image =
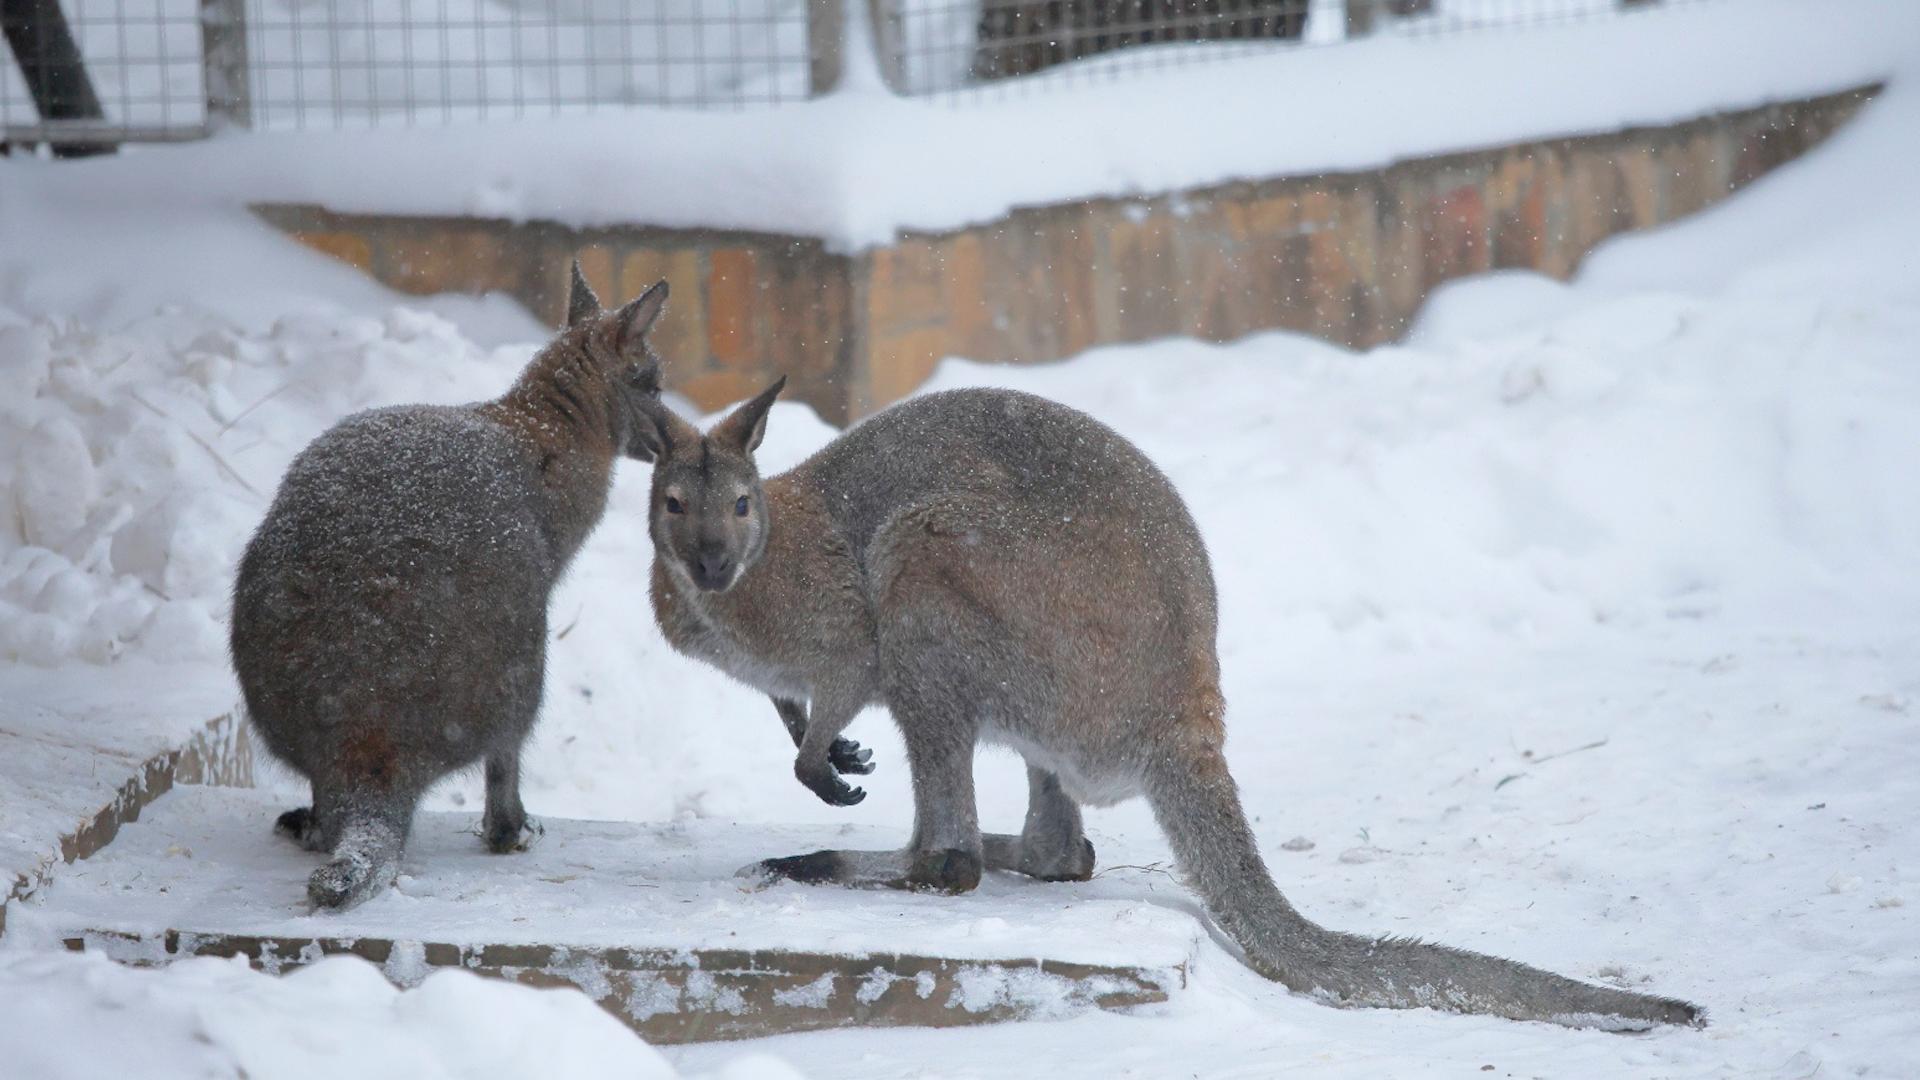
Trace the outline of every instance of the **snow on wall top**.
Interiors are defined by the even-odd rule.
[[[856,78],[844,93],[805,104],[724,115],[646,108],[587,117],[418,129],[229,137],[184,147],[154,148],[93,162],[9,164],[8,187],[87,187],[106,200],[138,188],[144,198],[183,202],[316,202],[341,211],[550,220],[578,227],[620,223],[748,229],[819,237],[843,252],[888,242],[899,230],[946,230],[1001,216],[1011,207],[1181,189],[1239,179],[1375,168],[1395,159],[1677,120],[1781,99],[1816,95],[1884,78],[1920,27],[1920,5],[1838,0],[1813,8],[1791,0],[1747,0],[1659,10],[1599,23],[1417,42],[1385,37],[1330,48],[1306,49],[956,107],[889,97]]]

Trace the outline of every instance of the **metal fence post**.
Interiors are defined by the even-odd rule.
[[[50,133],[48,140],[56,157],[75,157],[115,152],[115,143],[94,138],[57,136],[61,121],[92,121],[104,128],[104,112],[71,30],[57,0],[0,0],[0,25],[45,129]]]
[[[808,0],[809,96],[814,97],[824,96],[838,87],[842,71],[841,55],[844,11],[844,0]]]
[[[206,95],[207,127],[210,132],[226,127],[248,128],[252,126],[246,23],[246,0],[200,0],[200,19],[203,49],[203,66]]]
[[[906,87],[906,65],[905,46],[901,16],[895,5],[883,0],[871,0],[865,6],[870,30],[869,39],[882,83],[891,93],[900,94]]]
[[[1345,0],[1345,36],[1350,39],[1368,36],[1373,32],[1375,13],[1373,0]]]

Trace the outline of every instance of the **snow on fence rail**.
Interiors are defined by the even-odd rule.
[[[85,152],[125,141],[196,139],[223,125],[275,130],[398,126],[565,115],[639,105],[735,108],[800,101],[829,92],[838,83],[847,41],[875,49],[878,71],[895,93],[952,100],[1044,89],[1064,82],[1132,77],[1156,69],[1388,33],[1418,38],[1616,17],[1629,9],[1715,2],[1711,0],[213,0],[211,0],[0,0],[0,23],[14,63],[0,65],[0,140]],[[874,32],[846,35],[849,11]]]

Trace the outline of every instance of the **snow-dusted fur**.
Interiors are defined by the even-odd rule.
[[[278,827],[306,847],[333,855],[309,880],[309,900],[319,908],[350,908],[392,882],[418,799],[430,785],[453,770],[486,761],[485,843],[496,853],[520,848],[527,823],[519,792],[519,754],[542,700],[549,592],[603,512],[616,456],[648,453],[632,436],[659,398],[659,366],[643,338],[667,298],[664,282],[615,312],[603,313],[575,266],[568,328],[538,354],[511,389],[495,401],[460,407],[404,406],[356,413],[320,436],[294,460],[242,560],[234,590],[230,648],[253,728],[269,751],[311,780],[313,805],[283,814]]]
[[[831,750],[836,735],[866,705],[887,706],[901,731],[912,772],[916,813],[913,836],[903,852],[826,851],[757,863],[747,873],[850,885],[968,891],[990,867],[1051,879],[1087,879],[1094,865],[1079,809],[1145,794],[1189,879],[1255,970],[1292,988],[1346,1006],[1437,1008],[1616,1030],[1701,1021],[1701,1011],[1684,1002],[1588,985],[1509,961],[1403,939],[1379,939],[1328,932],[1299,915],[1275,886],[1260,856],[1223,756],[1224,712],[1216,653],[1216,595],[1209,559],[1192,517],[1166,477],[1123,437],[1084,414],[1033,395],[993,390],[950,391],[909,400],[858,425],[793,470],[762,482],[752,462],[778,383],[705,435],[663,414],[650,510],[655,615],[671,644],[768,693],[785,714],[809,706],[795,774],[829,803],[858,802]],[[1029,764],[1030,808],[1020,836],[980,834],[971,768],[980,742],[1011,746]]]

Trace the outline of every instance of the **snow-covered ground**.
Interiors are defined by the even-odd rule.
[[[535,989],[456,970],[438,972],[410,991],[396,990],[376,967],[358,959],[332,958],[280,978],[255,972],[242,960],[191,959],[159,971],[121,967],[96,954],[40,953],[0,955],[0,983],[8,1004],[0,1014],[0,1074],[19,1078],[166,1077],[405,1077],[411,1080],[544,1080],[551,1077],[666,1080],[682,1074],[724,1080],[786,1080],[800,1075],[777,1059],[738,1050],[721,1069],[684,1074],[579,992]]]
[[[1920,1045],[1920,487],[1920,203],[1920,43],[1899,18],[1880,47],[1911,71],[1825,148],[1698,219],[1603,248],[1571,287],[1517,274],[1456,285],[1439,297],[1408,344],[1357,355],[1285,334],[1220,347],[1175,341],[1102,351],[1044,369],[947,364],[935,385],[1009,384],[1057,397],[1110,421],[1168,468],[1202,524],[1221,584],[1231,760],[1281,886],[1310,914],[1335,927],[1409,933],[1702,1001],[1713,1026],[1631,1038],[1426,1013],[1336,1012],[1282,992],[1207,943],[1184,995],[1143,1012],[971,1030],[824,1033],[666,1051],[676,1068],[757,1076],[773,1057],[818,1076],[1396,1075],[1910,1075]],[[90,292],[70,254],[46,277],[0,255],[0,695],[54,685],[73,699],[131,663],[215,682],[231,564],[291,454],[346,411],[391,401],[473,399],[503,388],[531,346],[483,347],[441,316],[385,307],[391,298],[205,204],[194,211],[247,251],[206,304],[130,318],[164,266],[102,262]],[[662,1067],[574,998],[445,977],[398,995],[346,960],[279,982],[210,962],[139,973],[17,945],[0,953],[0,1075],[94,1075],[118,1059],[143,1076],[245,1066],[252,1076],[289,1074],[295,1053],[330,1054],[506,1071],[494,1032],[510,1029],[542,1073],[574,1046],[607,1073]],[[623,467],[610,513],[556,600],[548,701],[526,772],[535,815],[871,825],[904,837],[910,812],[904,761],[882,714],[854,725],[881,764],[860,807],[832,810],[790,780],[790,749],[765,700],[667,652],[645,608],[644,468]],[[1184,910],[1160,836],[1137,804],[1089,816],[1108,882]],[[87,209],[5,176],[12,198],[0,236],[50,233]],[[992,756],[980,771],[982,814],[993,828],[1019,820],[1025,781],[1011,757]],[[763,462],[792,463],[833,434],[802,406],[775,410]],[[184,250],[192,235],[128,219],[127,249]],[[477,806],[471,777],[436,794],[439,807]]]

